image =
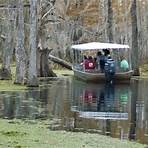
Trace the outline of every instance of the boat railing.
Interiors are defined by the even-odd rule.
[[[73,65],[74,69],[85,72],[94,73],[101,73],[101,70],[96,67],[95,69],[85,69],[83,65],[79,64],[75,64]],[[123,72],[120,67],[120,63],[118,61],[116,64],[116,72],[118,73]],[[128,71],[131,70],[130,68]],[[126,72],[125,70],[124,72]]]
[[[74,67],[74,69],[81,71],[92,73],[101,73],[101,71],[96,68],[94,69],[86,69],[82,66],[84,65],[78,64],[76,64],[72,67]]]

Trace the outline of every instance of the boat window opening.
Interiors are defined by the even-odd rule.
[[[79,65],[81,63],[83,59],[82,52],[81,50],[79,53]]]
[[[97,52],[99,51],[104,54],[103,52],[103,48],[102,50],[85,51],[73,50],[75,51],[74,58],[75,59],[74,64],[78,66],[76,67],[80,70],[87,71],[91,72],[96,71],[100,72],[99,71],[101,70],[97,67],[99,67],[99,63],[97,63],[95,58],[97,58]],[[129,68],[131,71],[131,65],[130,58],[131,60],[130,53],[129,54],[130,50],[127,50],[123,49],[125,50],[117,49],[116,50],[112,49],[108,50],[110,51],[110,56],[113,57],[111,58],[115,60],[116,64],[116,70],[117,72],[121,72],[122,71],[120,67],[121,57],[124,56],[128,62],[129,64]],[[85,62],[84,56],[90,57],[90,55],[93,59],[95,63],[95,64],[95,68],[86,69],[85,65],[84,64],[84,60]],[[89,67],[94,67],[92,64],[94,63],[89,63],[89,65],[88,63]]]
[[[73,50],[73,62],[75,65],[75,50]]]
[[[80,51],[77,51],[75,52],[76,56],[76,62],[78,65],[78,52]]]
[[[69,53],[71,53],[72,63],[73,65],[75,63],[74,58],[74,51],[76,50],[73,50]]]
[[[75,64],[79,64],[79,60],[80,56],[79,57],[80,51],[76,50],[73,50],[73,60]]]

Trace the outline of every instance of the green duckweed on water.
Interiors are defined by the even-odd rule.
[[[67,76],[73,76],[73,71],[72,70],[68,70],[64,69],[65,70],[53,70],[57,75],[58,76],[62,76],[60,75]]]
[[[0,80],[0,91],[25,91],[29,88],[25,85],[14,84],[14,77],[15,73],[14,75],[14,70],[12,71],[13,73],[13,79],[11,80]],[[72,76],[73,75],[73,71],[67,70],[56,70],[54,71],[57,75],[58,76]]]
[[[57,131],[52,131],[48,129],[50,122],[51,121],[41,121],[35,122],[15,120],[7,120],[1,119],[0,122],[0,148],[85,148],[115,148],[143,148],[146,146],[144,145],[127,141],[121,141],[118,139],[111,138],[109,137],[96,134],[92,134],[79,132],[75,132]]]
[[[0,80],[0,91],[19,91],[17,90],[22,91],[23,91],[28,88],[26,86],[14,84],[12,80]]]

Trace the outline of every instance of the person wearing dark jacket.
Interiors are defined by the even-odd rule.
[[[105,62],[106,62],[105,57],[100,51],[98,51],[97,56],[97,62],[98,70],[100,67],[100,71],[103,73],[104,72]]]
[[[105,64],[105,73],[106,81],[110,83],[113,83],[114,81],[115,74],[116,70],[115,65],[115,61],[109,56]]]

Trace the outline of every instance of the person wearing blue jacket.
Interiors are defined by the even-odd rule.
[[[109,56],[105,64],[105,73],[106,81],[110,83],[113,83],[114,81],[115,74],[116,70],[115,61],[110,57],[112,56]]]

